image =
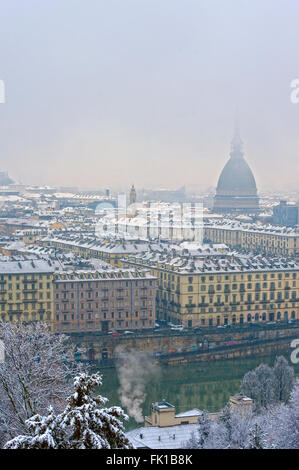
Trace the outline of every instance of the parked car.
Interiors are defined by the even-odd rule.
[[[117,332],[116,330],[110,330],[106,333],[109,334],[110,334],[110,335]]]
[[[134,332],[127,330],[126,331],[125,329],[124,334],[134,334]]]
[[[171,327],[171,330],[174,331],[183,331],[184,329],[185,328],[181,325],[175,325]]]
[[[120,333],[116,332],[111,333],[112,336],[120,336]]]
[[[198,331],[202,331],[202,328],[198,327],[194,327],[193,330],[193,331],[197,332]]]

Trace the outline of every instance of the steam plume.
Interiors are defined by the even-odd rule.
[[[153,358],[148,353],[135,351],[129,352],[120,351],[117,355],[118,358],[116,364],[120,384],[119,393],[122,406],[126,408],[128,415],[134,418],[139,423],[143,422],[142,406],[146,397],[146,385],[158,375],[159,371],[158,367],[153,362]]]

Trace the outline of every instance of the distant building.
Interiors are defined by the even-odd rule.
[[[239,212],[244,213],[254,213],[259,211],[259,198],[257,194],[257,189],[254,176],[249,166],[244,158],[244,154],[242,151],[242,142],[240,138],[238,130],[236,130],[231,146],[230,158],[224,167],[219,178],[213,207],[215,212],[235,213]]]
[[[203,411],[196,409],[189,410],[175,415],[175,407],[166,401],[153,403],[151,407],[151,416],[145,418],[144,427],[139,427],[126,433],[127,437],[134,446],[136,448],[165,449],[182,449],[186,443],[198,430],[198,423],[203,415]],[[252,410],[254,400],[241,394],[230,397],[228,404],[233,410],[237,410],[242,414]],[[223,410],[213,413],[208,413],[210,420],[218,420]]]
[[[206,222],[203,229],[203,241],[207,243],[223,243],[235,249],[240,249],[248,251],[258,252],[262,254],[277,256],[299,257],[299,231],[298,227],[291,228],[281,227],[270,225],[264,225],[253,223],[243,223],[232,220],[224,220],[222,221],[212,220]]]
[[[273,210],[273,223],[278,225],[287,226],[294,226],[298,224],[298,208],[296,205],[288,204],[286,200],[281,200],[279,205],[275,206]]]
[[[135,204],[136,202],[136,191],[134,185],[135,184],[133,184],[130,191],[130,205]]]
[[[140,195],[139,199],[142,201],[162,201],[171,203],[175,202],[176,203],[181,203],[186,202],[186,191],[185,186],[176,190],[161,189],[153,190],[149,190],[143,189]]]
[[[229,398],[229,406],[234,410],[239,410],[242,412],[252,411],[253,407],[253,400],[250,398],[240,393]]]
[[[201,410],[195,409],[184,412],[175,415],[175,407],[169,403],[165,401],[162,402],[152,403],[151,410],[151,415],[145,417],[145,426],[157,426],[162,427],[169,426],[173,426],[185,424],[193,424],[197,423],[199,419],[203,412]]]

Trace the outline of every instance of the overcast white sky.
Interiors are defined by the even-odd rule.
[[[198,185],[199,189],[214,185],[228,156],[236,109],[238,113],[246,158],[254,172],[259,189],[270,187],[298,188],[299,172],[299,105],[290,103],[290,81],[299,76],[299,0],[4,0],[0,0],[0,78],[6,83],[6,103],[0,105],[0,169],[7,169],[14,178],[25,183],[71,185],[95,187],[125,187],[134,182],[137,187],[178,187],[184,185]]]

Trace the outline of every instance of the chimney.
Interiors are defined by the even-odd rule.
[[[143,434],[141,432],[140,437],[140,439],[143,439]]]

